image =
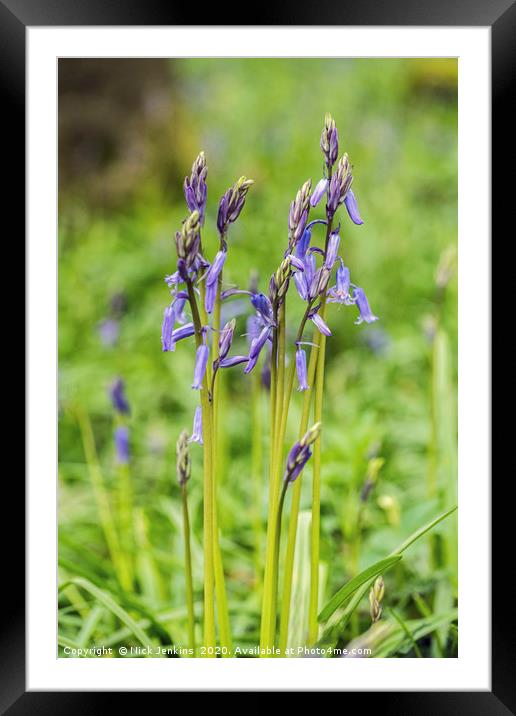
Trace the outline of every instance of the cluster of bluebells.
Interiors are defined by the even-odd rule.
[[[214,329],[211,321],[217,296],[224,301],[238,294],[248,295],[253,313],[247,320],[247,354],[229,355],[235,329],[235,319],[225,324],[219,334],[219,355],[211,364],[212,376],[219,369],[244,364],[244,373],[251,373],[265,349],[267,358],[279,322],[280,310],[292,283],[307,308],[295,342],[295,360],[299,391],[308,390],[307,363],[303,333],[306,322],[310,320],[322,335],[331,336],[331,330],[321,314],[321,307],[327,302],[358,308],[357,324],[377,321],[362,287],[351,282],[350,271],[341,255],[341,226],[335,222],[337,211],[344,206],[352,222],[357,225],[363,224],[355,195],[351,188],[353,180],[352,167],[346,152],[339,158],[339,135],[333,118],[327,114],[322,132],[320,144],[324,159],[323,175],[312,191],[312,183],[309,179],[301,186],[290,206],[288,217],[288,240],[283,259],[270,279],[267,293],[260,292],[255,285],[249,291],[236,288],[223,289],[222,273],[227,257],[227,235],[230,225],[237,220],[244,206],[252,181],[242,177],[224,193],[218,205],[217,228],[219,235],[219,249],[211,263],[203,255],[201,229],[205,222],[207,193],[207,167],[203,152],[194,162],[190,176],[184,179],[184,192],[189,215],[176,235],[177,264],[176,272],[164,278],[171,292],[172,300],[165,310],[162,326],[162,351],[174,351],[177,343],[196,334],[196,355],[192,388],[210,390],[206,378],[210,358],[209,337]],[[189,305],[201,301],[206,324],[197,328],[193,315],[198,307]],[[202,441],[202,427],[198,410],[191,440]],[[324,247],[316,245],[312,238],[317,226],[324,229]],[[310,213],[325,199],[325,216],[310,220]],[[193,319],[187,318],[188,306]]]

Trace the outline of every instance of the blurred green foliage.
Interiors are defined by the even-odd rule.
[[[184,588],[179,496],[175,475],[175,441],[182,427],[189,430],[198,396],[190,389],[193,367],[193,346],[187,341],[173,353],[161,353],[160,326],[169,295],[162,277],[174,270],[173,234],[186,214],[181,184],[199,150],[205,150],[208,163],[208,212],[203,241],[210,257],[215,249],[217,203],[224,190],[243,174],[255,180],[242,215],[230,231],[225,283],[247,287],[252,270],[258,270],[262,291],[284,252],[289,204],[301,184],[310,176],[315,184],[323,172],[319,138],[325,111],[331,111],[338,125],[341,151],[347,151],[354,166],[354,189],[365,225],[355,227],[342,211],[341,252],[355,282],[364,287],[379,323],[355,327],[356,309],[331,306],[328,319],[334,334],[328,342],[323,448],[322,557],[327,569],[326,599],[356,571],[381,558],[421,524],[448,507],[455,493],[455,432],[457,289],[454,273],[444,290],[437,287],[436,272],[443,253],[457,245],[457,63],[452,59],[171,60],[167,88],[174,111],[163,138],[149,133],[153,156],[162,162],[134,187],[130,200],[113,210],[85,200],[76,181],[73,192],[62,186],[59,231],[59,501],[61,578],[84,576],[109,592],[117,590],[99,522],[77,418],[82,409],[91,419],[97,452],[108,494],[115,495],[117,478],[113,453],[113,415],[106,388],[117,375],[124,379],[131,406],[131,474],[139,528],[139,603],[164,626],[171,641],[185,639]],[[255,506],[250,474],[251,423],[248,381],[239,368],[225,374],[223,416],[225,469],[219,491],[221,537],[235,641],[255,642],[259,603],[255,588],[252,523]],[[442,523],[433,538],[415,546],[386,577],[385,603],[406,620],[422,617],[414,592],[439,616],[456,606],[455,524]],[[190,489],[195,587],[199,599],[202,594],[202,495],[200,450],[193,446],[194,469]],[[75,641],[93,604],[86,593],[82,613],[76,595],[62,599],[61,638]],[[121,642],[129,638],[114,615],[102,610],[88,636],[91,643],[102,643],[119,628]],[[371,457],[385,459],[365,506],[359,500]],[[119,337],[110,348],[100,340],[101,323],[111,316],[119,322]],[[345,638],[356,637],[369,626],[367,598]],[[296,439],[301,400],[295,395],[289,420],[288,441]],[[301,301],[292,293],[289,306],[293,334]],[[445,409],[447,434],[442,440],[434,422]],[[443,653],[443,639],[429,639],[427,654]],[[309,508],[310,472],[304,477],[303,508]],[[264,469],[262,516],[266,513],[266,478]],[[432,336],[442,336],[434,352]],[[128,595],[118,595],[129,611]],[[99,174],[99,194],[106,178]]]

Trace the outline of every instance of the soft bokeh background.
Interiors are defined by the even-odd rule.
[[[207,220],[203,240],[211,256],[216,244],[215,220],[219,196],[242,174],[255,179],[243,213],[230,232],[225,281],[246,287],[255,269],[263,290],[284,252],[289,203],[307,177],[316,182],[323,172],[319,141],[325,111],[334,114],[339,130],[341,151],[347,151],[354,166],[354,188],[365,225],[353,226],[343,211],[341,249],[354,281],[365,288],[379,322],[355,327],[356,309],[332,306],[328,316],[334,335],[328,340],[322,490],[322,557],[326,568],[326,599],[358,569],[384,556],[416,528],[455,502],[455,431],[457,292],[453,258],[457,235],[457,62],[445,59],[191,60],[61,60],[59,70],[59,189],[59,520],[61,581],[82,576],[112,596],[158,641],[185,643],[184,588],[179,496],[175,475],[175,442],[180,429],[190,427],[198,397],[190,388],[193,363],[192,346],[185,342],[172,354],[161,352],[160,325],[169,294],[162,278],[174,269],[173,235],[186,215],[181,184],[199,150],[205,150],[209,167]],[[251,423],[248,382],[239,368],[225,373],[224,466],[219,498],[222,545],[236,642],[255,643],[259,605],[254,570],[260,562],[256,515],[266,517],[265,469],[261,505],[250,477]],[[135,496],[138,582],[134,595],[123,594],[115,582],[99,520],[98,476],[116,510],[116,476],[113,445],[113,414],[107,391],[116,375],[124,379],[131,408],[131,477]],[[424,604],[433,615],[450,614],[456,603],[456,522],[451,518],[436,530],[435,536],[414,546],[400,565],[386,575],[386,604],[408,620],[423,617]],[[125,643],[132,635],[104,603],[75,587],[66,587],[61,596],[61,644]],[[194,575],[199,601],[202,595],[200,450],[194,445],[194,473],[190,485],[194,538]],[[450,616],[440,637],[421,641],[426,655],[455,655],[456,639]],[[360,509],[360,493],[373,455],[385,460],[366,506]],[[343,639],[347,641],[368,629],[368,599]],[[289,441],[296,437],[301,398],[294,396],[289,423]],[[306,471],[303,508],[309,508],[310,469]],[[388,656],[411,654],[407,641]],[[301,302],[293,297],[292,329]],[[87,445],[90,424],[96,456]]]

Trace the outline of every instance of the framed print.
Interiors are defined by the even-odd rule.
[[[491,560],[492,538],[504,544],[508,521],[491,519],[490,371],[491,218],[508,187],[491,195],[491,124],[499,145],[513,139],[506,110],[516,17],[513,5],[463,11],[437,4],[426,18],[413,3],[393,3],[380,11],[332,8],[314,24],[310,8],[296,24],[188,25],[185,18],[135,2],[111,8],[4,2],[1,10],[8,135],[21,144],[26,111],[26,168],[14,158],[13,203],[26,185],[27,285],[27,363],[26,600],[23,612],[22,543],[12,544],[13,607],[3,634],[4,703],[9,713],[95,708],[108,691],[339,691],[377,699],[391,712],[506,713],[515,706],[508,673],[507,599],[491,593],[491,574],[506,574],[506,561]]]

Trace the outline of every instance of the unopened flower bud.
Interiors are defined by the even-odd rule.
[[[176,466],[178,482],[181,487],[183,487],[189,479],[191,474],[191,463],[188,444],[189,440],[188,434],[186,430],[183,430],[180,435],[176,445]]]
[[[322,131],[320,143],[321,149],[324,155],[326,164],[328,168],[332,167],[336,160],[338,155],[338,131],[334,119],[328,112],[325,117],[325,123]]]
[[[381,617],[383,608],[381,608],[385,590],[383,577],[380,575],[375,581],[373,586],[371,588],[369,593],[370,613],[372,622],[375,623],[379,621]]]

